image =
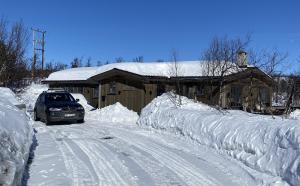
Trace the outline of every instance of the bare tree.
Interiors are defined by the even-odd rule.
[[[120,63],[126,61],[121,57],[119,57],[115,59],[116,64],[117,63]]]
[[[253,49],[249,51],[249,57],[251,64],[261,69],[270,76],[279,75],[281,74],[281,70],[278,68],[285,63],[288,56],[288,53],[284,52],[286,53],[281,52],[277,49],[269,50],[264,49],[260,51],[254,51]]]
[[[71,65],[70,63],[71,68],[77,68],[82,66],[82,59],[80,59],[77,57],[72,60],[74,61],[71,61]]]
[[[181,78],[183,74],[182,70],[183,70],[181,65],[179,61],[178,60],[178,54],[174,49],[171,53],[171,61],[169,65],[169,74],[170,78],[174,79],[175,83],[175,90],[173,90],[170,92],[169,93],[169,97],[176,107],[180,107],[182,104],[182,97],[181,82]]]
[[[139,56],[135,58],[134,57],[133,62],[140,62],[140,63],[144,62],[144,60],[143,56]]]
[[[90,56],[87,60],[85,67],[91,67],[92,66],[91,61],[92,60]]]
[[[0,81],[6,86],[11,86],[20,80],[24,77],[28,75],[27,66],[27,61],[25,56],[25,52],[28,45],[29,37],[28,31],[25,27],[22,21],[17,22],[13,24],[10,30],[8,30],[6,20],[3,18],[1,18],[0,23]]]
[[[216,91],[213,90],[214,83],[214,79],[218,79],[218,91],[219,95],[218,104],[220,107],[222,104],[222,97],[224,82],[224,77],[230,73],[234,71],[238,70],[238,66],[242,64],[238,64],[238,52],[245,50],[248,45],[250,41],[250,36],[248,36],[243,40],[239,38],[235,39],[228,39],[226,36],[221,38],[217,37],[213,38],[208,49],[205,50],[202,55],[202,60],[204,61],[203,66],[203,74],[209,77],[210,81],[211,88],[210,93],[210,100],[213,105],[213,97]]]
[[[98,59],[97,64],[98,68],[100,66],[102,66],[102,62],[99,60]]]

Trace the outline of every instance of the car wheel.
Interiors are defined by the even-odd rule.
[[[84,119],[80,119],[82,120],[77,120],[77,123],[84,123]]]
[[[37,111],[35,109],[34,112],[34,116],[33,117],[34,121],[39,121],[40,120],[37,115]]]

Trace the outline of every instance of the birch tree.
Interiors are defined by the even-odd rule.
[[[213,82],[216,78],[219,81],[217,87],[219,95],[218,102],[217,104],[220,106],[222,105],[222,97],[224,82],[224,77],[230,73],[238,70],[238,66],[237,62],[238,52],[245,50],[248,45],[250,41],[250,36],[248,36],[243,40],[239,38],[235,39],[229,39],[225,36],[226,37],[214,37],[211,42],[208,48],[203,52],[202,57],[203,62],[204,60],[203,69],[203,74],[209,77],[211,86],[210,93],[210,100],[213,105],[213,99],[214,93],[213,86]]]

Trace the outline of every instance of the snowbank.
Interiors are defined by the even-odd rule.
[[[187,137],[201,144],[209,146],[229,155],[250,167],[261,172],[280,177],[285,181],[292,185],[299,185],[300,181],[300,128],[299,121],[295,120],[283,120],[280,118],[272,119],[272,117],[249,114],[241,111],[235,111],[221,112],[200,103],[196,104],[191,100],[184,98],[184,105],[179,108],[174,107],[167,94],[163,95],[155,99],[143,109],[139,120],[138,125],[174,132]]]
[[[1,88],[0,93],[0,156],[0,185],[20,185],[25,166],[27,162],[29,153],[30,146],[32,141],[32,129],[26,114],[15,106],[13,104],[15,100],[10,96],[12,96],[9,92],[4,93]],[[12,101],[13,103],[9,102]]]
[[[296,110],[290,113],[290,118],[295,119],[300,119],[300,109],[296,109]]]
[[[71,94],[75,99],[79,99],[79,103],[84,107],[85,111],[86,112],[90,111],[94,109],[94,107],[92,107],[92,106],[88,104],[88,102],[85,97],[81,94],[77,93],[71,93]]]
[[[33,109],[33,108],[38,97],[42,92],[48,90],[48,85],[42,84],[38,84],[32,83],[32,84],[24,89],[20,95],[20,97],[26,105],[28,110]]]
[[[102,122],[107,122],[126,123],[136,123],[136,120],[137,122],[139,116],[138,115],[136,112],[129,110],[118,102],[113,105],[108,106],[103,108],[92,111],[87,113],[86,117],[87,119],[96,120]]]

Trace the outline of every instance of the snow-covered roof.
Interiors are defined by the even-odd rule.
[[[125,62],[121,63],[117,63],[109,64],[98,67],[87,67],[73,68],[60,71],[56,72],[50,74],[46,81],[67,81],[82,80],[86,80],[96,75],[109,71],[113,69],[117,69],[144,76],[172,77],[174,73],[172,72],[174,68],[174,62],[149,62],[145,63],[129,62]],[[204,71],[204,62],[198,61],[182,61],[177,63],[179,68],[178,72],[178,76],[186,77],[189,76],[204,76],[205,72]],[[238,70],[233,70],[232,74],[233,73]]]

